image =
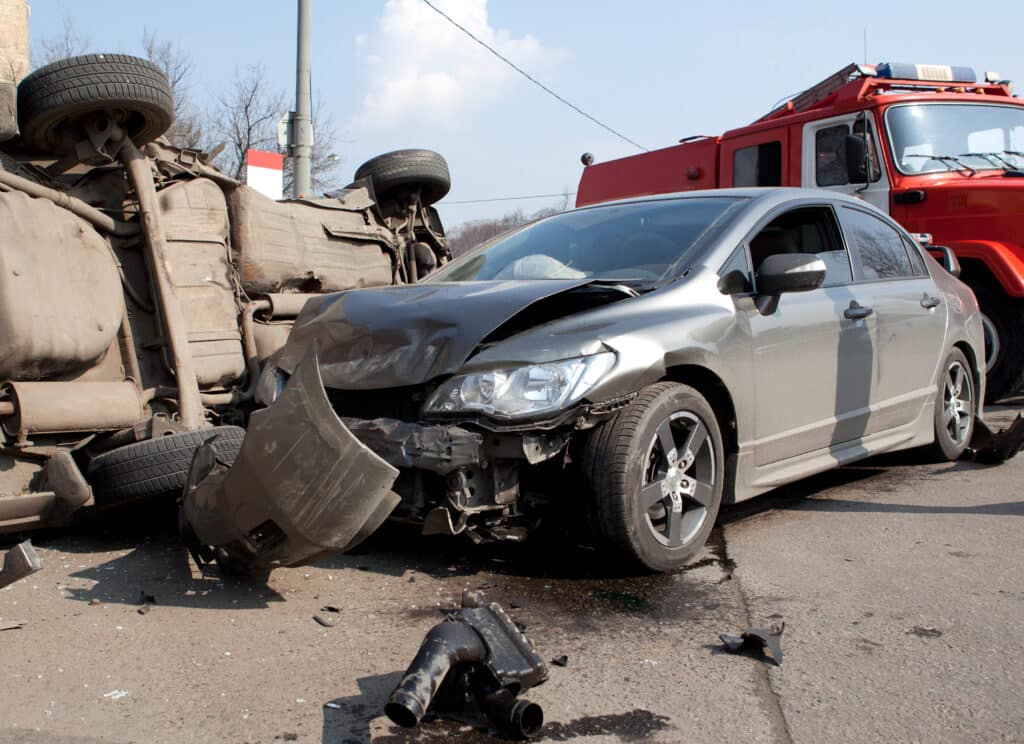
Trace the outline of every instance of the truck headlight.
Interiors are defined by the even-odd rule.
[[[521,418],[557,411],[578,401],[615,365],[615,353],[606,352],[593,355],[553,362],[456,376],[443,383],[426,402],[424,409],[425,413],[456,413],[479,412],[497,418]]]

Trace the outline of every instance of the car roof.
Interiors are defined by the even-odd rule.
[[[628,198],[584,206],[578,210],[601,208],[606,206],[667,200],[682,200],[695,198],[724,197],[750,200],[752,204],[765,209],[791,201],[808,199],[832,201],[854,205],[865,206],[879,213],[884,214],[864,200],[845,194],[829,190],[792,187],[748,187],[744,188],[726,188],[667,193]]]

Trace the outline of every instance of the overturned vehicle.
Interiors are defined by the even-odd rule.
[[[598,205],[550,217],[498,238],[440,268],[415,285],[353,290],[309,299],[286,342],[267,362],[256,385],[257,410],[233,467],[208,444],[199,448],[184,497],[184,512],[198,552],[232,567],[273,568],[353,545],[389,518],[420,523],[425,533],[517,540],[554,509],[573,523],[591,526],[602,543],[642,569],[669,570],[693,557],[709,536],[721,503],[743,500],[805,476],[881,452],[925,446],[936,459],[956,460],[970,445],[984,392],[982,321],[974,294],[888,217],[857,199],[818,190],[748,189],[700,192]]]
[[[205,153],[172,147],[160,137],[172,122],[173,103],[166,76],[149,62],[122,54],[76,56],[39,69],[19,84],[0,83],[0,391],[0,533],[61,524],[81,508],[180,495],[197,445],[209,440],[220,458],[232,460],[241,443],[263,365],[284,343],[304,302],[332,291],[412,282],[451,258],[434,204],[449,190],[449,177],[443,157],[426,150],[397,151],[374,158],[357,170],[355,183],[328,198],[274,201],[216,170]]]

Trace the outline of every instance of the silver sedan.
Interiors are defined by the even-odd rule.
[[[266,426],[251,429],[239,459],[274,501],[277,562],[302,559],[280,545],[315,543],[319,549],[351,545],[388,516],[421,523],[426,534],[468,534],[476,539],[519,539],[546,514],[593,526],[601,543],[648,570],[670,570],[694,556],[709,535],[721,504],[741,501],[800,478],[881,452],[922,446],[941,459],[957,459],[968,446],[984,391],[982,323],[975,297],[956,277],[951,253],[945,268],[893,221],[862,201],[829,192],[789,189],[746,189],[688,193],[603,204],[543,219],[495,239],[437,271],[418,285],[359,290],[314,299],[304,308],[286,345],[265,371],[259,387]],[[268,454],[291,433],[311,431],[308,410],[322,432],[327,422],[359,447],[304,444],[302,470],[313,479],[317,460],[360,480],[362,490],[338,496],[332,515],[358,512],[337,535],[317,542],[286,516],[307,488]],[[253,524],[264,518],[248,486],[233,497],[225,487],[203,501],[214,511],[245,498]],[[257,541],[246,542],[244,525],[235,540],[260,561]]]

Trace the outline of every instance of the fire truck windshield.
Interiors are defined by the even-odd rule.
[[[982,170],[1024,170],[1024,106],[1011,106],[976,103],[912,103],[895,105],[886,110],[885,121],[894,161],[902,174],[915,174],[957,170],[969,175]]]

